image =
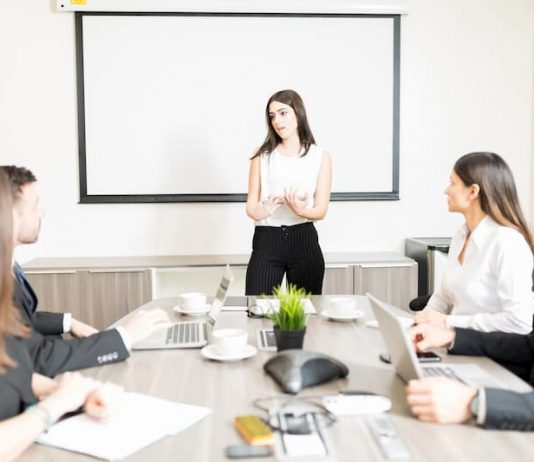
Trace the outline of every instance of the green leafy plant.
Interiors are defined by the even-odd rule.
[[[304,309],[305,300],[311,296],[302,288],[298,289],[296,285],[291,284],[287,291],[283,291],[280,286],[274,288],[273,293],[276,299],[278,299],[280,305],[278,310],[273,310],[266,315],[273,323],[273,325],[281,331],[296,331],[305,329],[307,321],[307,316]]]

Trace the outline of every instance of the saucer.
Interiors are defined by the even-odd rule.
[[[206,305],[203,307],[199,309],[195,310],[184,310],[182,306],[178,305],[172,309],[176,312],[182,315],[193,316],[201,316],[206,314],[210,311],[211,307],[211,305]]]
[[[397,317],[401,324],[404,328],[408,328],[414,325],[414,322],[412,318],[402,317]],[[366,323],[366,327],[375,328],[380,328],[376,319],[371,319],[373,320],[368,320]]]
[[[257,349],[252,345],[246,345],[241,351],[228,355],[220,353],[216,345],[210,344],[201,349],[200,353],[205,358],[217,361],[237,361],[245,359],[253,356],[257,353]]]
[[[322,311],[321,314],[325,317],[330,320],[346,322],[356,320],[361,318],[365,316],[364,312],[360,310],[355,310],[351,312],[345,313],[340,313],[331,308]]]

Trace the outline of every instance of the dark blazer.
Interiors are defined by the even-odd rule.
[[[51,377],[63,372],[76,370],[98,366],[121,361],[130,356],[119,333],[115,328],[97,333],[85,338],[65,340],[61,338],[55,338],[44,336],[34,331],[24,341],[32,359],[35,372]]]
[[[14,273],[19,272],[21,277],[14,276],[14,291],[15,305],[21,307],[25,312],[25,320],[29,320],[34,329],[38,332],[44,335],[58,335],[63,333],[63,323],[64,313],[57,313],[37,311],[38,300],[36,295],[31,286],[25,277],[23,272],[19,265],[15,262],[14,267]]]
[[[100,332],[87,338],[66,340],[59,337],[49,336],[44,336],[34,328],[29,337],[23,340],[28,348],[35,371],[49,377],[53,377],[62,372],[82,369],[125,360],[129,355],[121,336],[116,329]],[[17,282],[14,287],[13,301],[21,316],[22,321],[30,326],[34,326],[30,308],[31,302],[23,286]]]
[[[21,414],[27,406],[36,403],[37,400],[31,388],[31,384],[33,369],[32,362],[27,350],[23,344],[22,340],[8,337],[5,340],[6,351],[12,360],[18,364],[15,368],[8,368],[6,372],[0,376],[0,421]]]
[[[534,386],[534,331],[527,335],[497,332],[482,332],[470,329],[457,328],[454,346],[449,352],[455,354],[478,356],[486,356],[500,363],[529,383]],[[497,389],[486,388],[486,417],[484,426],[488,428],[507,430],[534,430],[534,392],[521,393]]]

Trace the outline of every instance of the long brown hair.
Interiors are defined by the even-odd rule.
[[[454,165],[454,171],[467,187],[476,184],[480,187],[479,195],[482,211],[489,215],[493,220],[502,225],[512,227],[522,234],[534,255],[533,239],[520,206],[515,183],[511,170],[506,162],[497,154],[490,152],[472,152],[459,158]]]
[[[281,139],[273,128],[271,118],[269,114],[269,106],[274,101],[288,105],[294,110],[297,121],[297,128],[301,147],[304,151],[301,157],[305,156],[309,151],[310,147],[315,144],[315,140],[308,123],[305,107],[302,99],[298,93],[293,90],[288,89],[277,92],[270,97],[267,103],[265,111],[268,132],[264,142],[252,158],[252,159],[262,154],[271,154],[272,152],[281,141]]]
[[[5,339],[7,335],[20,336],[28,335],[29,329],[20,322],[20,318],[12,302],[12,287],[13,283],[12,270],[13,234],[13,202],[11,185],[6,174],[0,168],[0,374],[5,372],[7,368],[16,366],[16,364],[8,355],[5,348]]]

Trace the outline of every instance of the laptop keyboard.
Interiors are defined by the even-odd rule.
[[[424,377],[440,377],[438,376],[444,377],[464,383],[463,380],[459,378],[452,368],[444,366],[445,367],[438,367],[426,366],[422,368]]]
[[[198,343],[205,340],[205,332],[206,322],[181,322],[174,325],[167,330],[166,344]]]

